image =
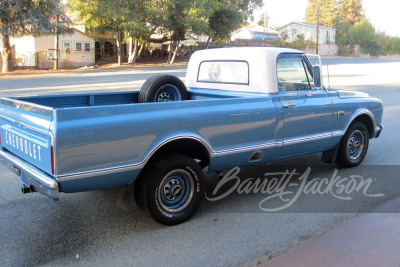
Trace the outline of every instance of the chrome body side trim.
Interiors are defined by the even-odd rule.
[[[227,155],[237,153],[255,150],[265,149],[277,147],[281,146],[281,142],[269,142],[265,143],[256,145],[246,146],[232,149],[228,149],[216,151],[212,151],[212,155],[215,156]]]
[[[331,133],[327,133],[323,134],[315,135],[305,137],[292,139],[284,140],[283,143],[284,147],[286,145],[290,145],[302,143],[306,142],[322,140],[325,139],[330,138],[334,135]]]
[[[21,122],[15,120],[7,117],[3,115],[0,114],[0,118],[2,118],[18,125],[22,127],[23,128],[29,129],[43,134],[47,134],[50,132],[42,130],[37,128]]]
[[[167,139],[154,148],[144,160],[138,163],[120,166],[89,171],[80,172],[62,175],[58,175],[57,178],[60,182],[63,181],[72,180],[91,177],[99,175],[106,175],[108,174],[126,171],[132,171],[138,169],[143,168],[147,162],[155,153],[158,149],[169,142],[174,141],[181,139],[190,139],[198,141],[202,143],[206,147],[209,152],[211,157],[219,156],[223,156],[237,153],[250,151],[254,150],[265,149],[282,146],[282,142],[270,142],[263,144],[249,146],[232,149],[229,149],[217,151],[212,150],[208,144],[202,139],[198,137],[189,135],[181,135]]]
[[[125,165],[122,166],[106,168],[89,171],[80,172],[61,175],[56,176],[59,181],[72,180],[83,178],[92,177],[98,175],[104,175],[113,173],[118,172],[134,170],[144,167],[148,160],[154,155],[157,150],[169,142],[174,141],[181,139],[190,139],[198,141],[202,143],[206,147],[210,154],[212,154],[211,149],[207,143],[202,139],[195,136],[185,135],[178,136],[172,137],[165,140],[159,144],[146,156],[144,160],[138,163]]]
[[[101,169],[89,171],[80,172],[62,175],[57,176],[57,180],[61,182],[79,179],[88,178],[96,176],[112,174],[126,171],[130,171],[138,169],[143,168],[146,162],[147,162],[147,158],[146,161],[140,163],[115,167]]]
[[[333,132],[332,133],[332,137],[340,137],[344,135],[345,133],[345,131],[335,131]]]
[[[121,172],[127,171],[131,171],[139,169],[144,167],[147,162],[155,153],[158,149],[169,142],[174,141],[181,139],[190,139],[201,142],[207,149],[210,153],[210,157],[227,156],[232,154],[245,152],[257,150],[268,149],[282,146],[325,139],[334,136],[332,133],[325,134],[301,138],[288,140],[279,142],[268,142],[261,144],[247,146],[236,148],[220,150],[212,150],[208,144],[202,139],[196,136],[186,135],[182,135],[169,138],[164,141],[154,148],[144,160],[138,163],[114,167],[95,170],[61,175],[57,176],[57,178],[60,182],[63,181],[72,180],[91,177],[99,175],[104,175]],[[336,136],[344,135],[340,132],[336,132],[335,135]]]
[[[49,116],[53,113],[53,108],[30,102],[28,102],[21,100],[4,97],[0,97],[0,104],[1,104],[19,109],[25,110],[25,108],[34,108],[34,113],[43,114],[41,115]]]

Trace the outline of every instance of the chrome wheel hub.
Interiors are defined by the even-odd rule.
[[[363,151],[365,142],[365,138],[363,134],[360,130],[357,130],[353,132],[348,141],[347,146],[347,154],[350,159],[355,160],[359,158]]]

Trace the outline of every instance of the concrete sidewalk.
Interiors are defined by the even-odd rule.
[[[332,230],[289,251],[260,265],[269,267],[278,266],[348,266],[391,266],[400,267],[400,197],[384,205],[370,213],[364,215],[337,228]]]

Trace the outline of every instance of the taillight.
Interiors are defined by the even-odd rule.
[[[51,164],[52,174],[55,175],[55,161],[54,150],[54,146],[51,146]]]

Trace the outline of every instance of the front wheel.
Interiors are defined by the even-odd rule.
[[[349,167],[353,167],[358,165],[362,162],[366,155],[368,149],[369,143],[369,133],[367,127],[363,123],[359,122],[354,122],[348,129],[342,139],[340,145],[338,152],[337,159],[337,163],[344,166]]]
[[[152,217],[159,222],[166,225],[173,225],[181,223],[185,221],[195,214],[204,197],[204,175],[202,169],[195,160],[185,155],[177,154],[173,154],[162,158],[153,164],[146,176],[142,187],[143,199],[145,209],[149,212]]]

